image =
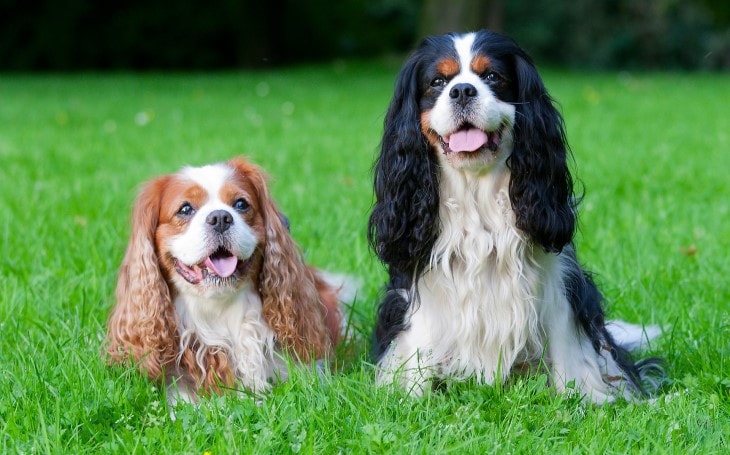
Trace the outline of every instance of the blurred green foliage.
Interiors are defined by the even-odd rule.
[[[541,60],[556,64],[587,68],[700,69],[730,69],[730,2],[723,0],[534,0],[507,2],[505,30],[530,52]]]
[[[263,2],[250,0],[111,0],[104,2],[89,0],[0,0],[0,70],[153,69],[201,69],[282,65],[337,58],[366,57],[405,52],[418,41],[424,0],[272,0]],[[540,62],[592,68],[730,69],[730,2],[722,0],[512,0],[498,3],[502,9],[502,31],[513,37]],[[472,0],[482,9],[486,24],[494,4],[487,0]],[[447,9],[450,0],[443,0]]]
[[[411,45],[418,15],[417,2],[392,0],[306,0],[274,0],[264,1],[242,0],[113,0],[102,2],[87,0],[0,0],[0,69],[24,70],[43,69],[65,70],[78,69],[113,69],[126,68],[143,69],[249,67],[279,65],[338,57],[371,56],[393,49],[404,49]]]

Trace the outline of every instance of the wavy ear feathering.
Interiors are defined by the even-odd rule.
[[[396,289],[410,288],[411,280],[422,273],[429,265],[431,251],[439,232],[439,179],[438,162],[431,145],[424,136],[421,120],[421,73],[425,64],[423,51],[428,43],[428,38],[406,61],[397,78],[392,99],[386,113],[383,136],[380,146],[381,150],[374,167],[374,186],[376,201],[369,219],[368,230],[369,243],[381,261],[387,266],[390,277],[386,299],[388,303],[381,304],[378,309],[378,318],[373,339],[375,355],[379,357],[391,341],[406,325],[407,302],[400,297]]]
[[[422,57],[416,52],[408,60],[398,77],[393,98],[386,114],[380,154],[375,164],[374,181],[376,201],[369,220],[368,233],[369,241],[381,260],[393,270],[408,274],[418,274],[428,263],[430,252],[437,235],[439,200],[437,162],[430,145],[423,136],[420,121],[420,89],[418,75]]]
[[[568,167],[569,150],[565,136],[563,120],[529,56],[520,51],[515,55],[515,66],[517,89],[514,148],[508,160],[508,165],[511,171],[510,196],[516,218],[516,225],[547,252],[560,252],[573,238],[576,222],[576,210],[573,198],[573,182]]]
[[[131,358],[142,372],[152,379],[160,379],[166,366],[174,361],[177,353],[176,326],[170,292],[160,268],[155,243],[155,233],[159,219],[161,189],[170,177],[166,176],[150,182],[143,188],[134,205],[132,219],[132,234],[120,269],[116,290],[117,303],[108,321],[107,344],[107,352],[111,363],[124,362]]]
[[[330,293],[321,298],[317,288],[319,277],[304,263],[302,256],[268,190],[264,174],[257,168],[241,160],[232,160],[228,163],[254,185],[257,191],[259,203],[263,213],[266,236],[260,282],[264,316],[270,326],[276,335],[277,341],[285,351],[295,355],[303,362],[328,356],[331,352],[334,340],[328,335],[332,329],[327,327],[326,321],[329,313],[337,311],[336,293]]]

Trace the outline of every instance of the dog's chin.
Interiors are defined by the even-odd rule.
[[[201,292],[222,291],[230,290],[239,288],[244,282],[252,263],[252,257],[241,259],[225,249],[220,248],[197,263],[189,265],[176,258],[173,258],[173,265],[176,274],[188,284]]]

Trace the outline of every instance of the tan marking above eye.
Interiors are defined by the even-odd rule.
[[[163,211],[161,215],[164,219],[168,217],[172,218],[176,216],[179,210],[185,202],[189,203],[192,208],[196,210],[206,202],[208,198],[207,192],[203,188],[196,184],[192,184],[184,180],[172,180],[167,186],[162,197],[161,204]]]
[[[252,197],[250,191],[247,191],[242,185],[240,186],[234,183],[226,183],[222,188],[220,193],[221,199],[233,207],[237,200],[244,199],[248,205],[253,206],[256,202],[255,198]]]
[[[455,59],[451,58],[447,58],[440,60],[436,67],[438,72],[447,78],[450,78],[458,74],[459,70],[459,63]]]
[[[473,72],[480,75],[485,73],[491,66],[491,62],[489,58],[483,55],[479,54],[479,55],[475,56],[471,63],[471,68]]]

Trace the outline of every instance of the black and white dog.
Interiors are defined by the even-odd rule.
[[[375,205],[369,221],[369,240],[390,274],[387,293],[380,306],[374,339],[379,384],[395,383],[418,395],[436,379],[462,379],[473,377],[482,384],[505,380],[513,372],[546,368],[554,386],[561,391],[574,387],[591,402],[602,403],[622,396],[628,399],[645,395],[656,387],[662,372],[660,359],[633,361],[627,351],[658,334],[659,329],[603,320],[602,297],[590,275],[579,266],[572,241],[576,226],[576,206],[563,121],[529,56],[510,39],[487,30],[474,33],[427,37],[403,66],[387,113],[380,154],[375,166]]]

